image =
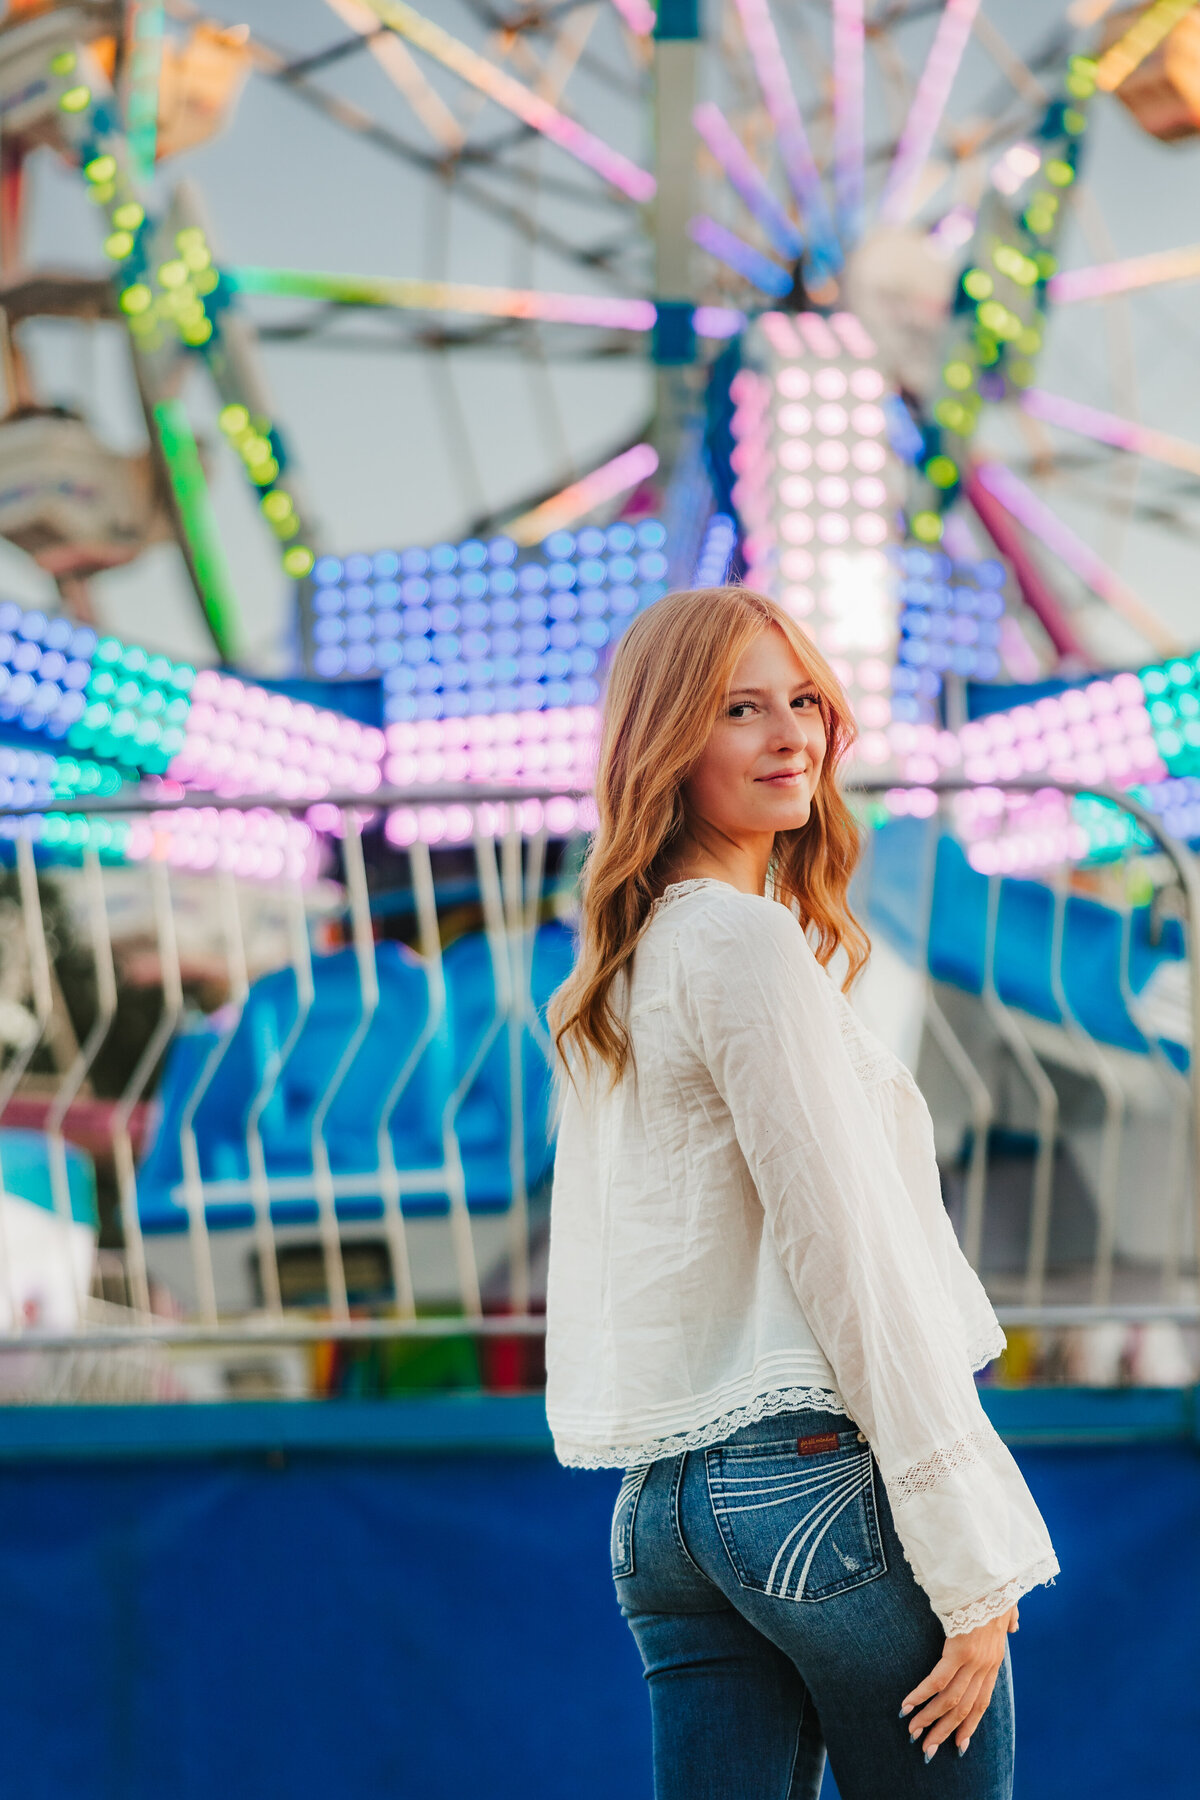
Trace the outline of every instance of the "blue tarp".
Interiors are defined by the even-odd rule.
[[[0,1747],[5,1792],[29,1800],[294,1800],[459,1800],[476,1793],[494,1800],[651,1800],[646,1702],[634,1646],[615,1610],[607,1569],[607,1525],[617,1477],[564,1472],[544,1454],[289,1457],[0,1467]],[[1018,1454],[1051,1527],[1065,1570],[1057,1586],[1026,1599],[1015,1654],[1019,1732],[1017,1800],[1180,1800],[1195,1793],[1200,1723],[1200,1455],[1189,1445],[1025,1449]]]

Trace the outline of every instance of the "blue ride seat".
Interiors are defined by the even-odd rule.
[[[377,1133],[389,1094],[429,1018],[429,986],[423,963],[402,945],[386,942],[376,946],[380,1004],[325,1119],[323,1139],[333,1174],[371,1174],[378,1164]],[[260,1115],[259,1126],[267,1174],[312,1176],[312,1120],[363,1015],[355,953],[348,949],[313,961],[314,998],[306,1019]],[[289,967],[254,982],[235,1031],[194,1119],[201,1176],[206,1180],[249,1178],[246,1135],[252,1104],[297,1018],[296,977]],[[207,1028],[181,1035],[172,1046],[160,1090],[158,1126],[139,1173],[139,1213],[146,1231],[185,1230],[186,1211],[170,1193],[183,1179],[179,1129],[188,1097],[218,1034]],[[389,1133],[398,1169],[428,1171],[443,1165],[441,1116],[454,1082],[449,1033],[444,1025],[431,1036],[392,1115]],[[254,1221],[249,1203],[217,1200],[205,1204],[209,1229],[245,1228]],[[273,1200],[270,1214],[275,1225],[316,1222],[316,1200]],[[347,1220],[382,1217],[382,1197],[369,1194],[337,1199],[337,1217]],[[447,1197],[422,1193],[405,1198],[405,1210],[445,1209]]]
[[[508,1030],[503,1027],[497,1034],[457,1112],[455,1123],[462,1158],[468,1202],[474,1211],[506,1210],[513,1198],[509,1151],[512,1117]],[[465,1074],[496,1014],[497,998],[492,958],[487,939],[479,933],[458,938],[445,953],[444,964],[453,1041],[456,1082]],[[532,1190],[546,1177],[552,1160],[553,1134],[551,1117],[552,1077],[543,1050],[527,1026],[522,1031],[521,1063],[523,1132],[526,1188]],[[534,935],[530,971],[530,997],[543,1021],[549,997],[568,975],[575,961],[574,935],[564,925],[554,922],[542,925]]]

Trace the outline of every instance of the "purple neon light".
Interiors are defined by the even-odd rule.
[[[735,0],[763,100],[777,132],[778,149],[788,181],[801,208],[804,224],[830,270],[840,267],[842,259],[821,181],[787,71],[782,49],[766,0]]]
[[[1029,389],[1021,397],[1022,410],[1045,422],[1130,452],[1136,453],[1200,476],[1200,446],[1077,402],[1036,389]]]
[[[1025,527],[1074,572],[1093,593],[1120,614],[1149,643],[1163,654],[1172,654],[1177,642],[1131,588],[1082,541],[1059,517],[1007,468],[995,463],[979,463],[975,472],[979,483],[1017,522]]]
[[[852,244],[860,234],[864,193],[864,0],[833,0],[834,139],[833,158],[835,201],[838,226],[843,244]]]
[[[714,103],[706,102],[694,108],[693,119],[697,131],[740,197],[767,234],[776,250],[784,257],[794,260],[803,253],[805,240],[771,192],[767,182],[720,110]]]
[[[697,336],[716,340],[734,337],[745,328],[747,321],[746,315],[737,309],[718,306],[702,306],[695,309],[693,315],[693,327]]]
[[[765,293],[782,298],[792,291],[793,275],[734,233],[706,215],[700,215],[689,221],[688,232],[694,243],[743,276]]]
[[[919,179],[934,144],[948,98],[974,24],[981,0],[947,0],[933,43],[901,134],[880,204],[880,221],[889,224],[906,223]]]

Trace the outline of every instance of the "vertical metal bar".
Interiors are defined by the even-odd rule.
[[[132,1306],[146,1316],[151,1310],[147,1267],[138,1206],[135,1163],[129,1126],[132,1116],[182,1018],[184,1002],[180,964],[167,864],[154,862],[149,869],[163,996],[163,1010],[112,1113],[112,1144],[117,1180],[129,1295]]]
[[[1096,1043],[1080,1024],[1071,1007],[1063,981],[1062,964],[1065,933],[1066,892],[1062,868],[1055,869],[1053,878],[1054,914],[1051,963],[1051,989],[1068,1035],[1090,1064],[1103,1098],[1104,1113],[1097,1192],[1097,1236],[1093,1271],[1092,1304],[1105,1304],[1111,1297],[1120,1157],[1126,1098]]]
[[[15,1047],[12,1059],[0,1075],[0,1123],[49,1027],[53,1009],[53,991],[32,839],[23,831],[16,839],[16,858],[23,931],[29,968],[30,993],[33,1001],[35,1030],[24,1045]],[[0,1155],[0,1266],[9,1295],[13,1331],[19,1331],[23,1324],[5,1228],[3,1199],[4,1189],[2,1159]]]
[[[454,1123],[460,1091],[465,1091],[463,1082],[447,1100],[442,1113],[443,1158],[449,1205],[449,1228],[465,1316],[478,1318],[482,1313],[480,1286],[465,1186],[465,1175]],[[428,847],[419,841],[410,848],[410,865],[422,944],[431,976],[431,1011],[435,1025],[440,1025],[447,1004],[432,866]]]
[[[1166,1099],[1170,1118],[1167,1167],[1167,1226],[1162,1277],[1162,1297],[1167,1302],[1180,1298],[1182,1243],[1187,1217],[1187,1193],[1188,1081],[1168,1060],[1153,1032],[1143,1031],[1150,1059]],[[1119,980],[1122,999],[1131,1022],[1140,1030],[1138,1000],[1132,987],[1131,964],[1133,909],[1127,904],[1122,907],[1122,933]]]
[[[292,879],[287,885],[289,958],[296,985],[296,1015],[282,1043],[267,1059],[247,1116],[246,1145],[259,1265],[265,1309],[276,1317],[283,1311],[279,1272],[277,1243],[270,1207],[270,1187],[260,1128],[263,1111],[278,1087],[283,1071],[306,1025],[315,997],[315,989],[303,889],[299,881]]]
[[[117,990],[101,865],[98,853],[91,849],[84,854],[83,870],[97,998],[96,1018],[70,1067],[64,1074],[46,1117],[49,1171],[55,1210],[67,1227],[67,1255],[72,1284],[78,1291],[80,1286],[71,1247],[72,1209],[64,1132],[64,1121],[109,1033],[117,1008]],[[87,1297],[84,1291],[78,1292],[81,1310]]]
[[[1037,1143],[1032,1190],[1030,1232],[1025,1281],[1025,1304],[1032,1306],[1042,1304],[1049,1233],[1058,1109],[1057,1092],[1000,996],[995,985],[995,957],[1001,881],[996,875],[989,879],[984,978],[984,1005],[1034,1094],[1037,1111]]]
[[[379,987],[359,815],[352,807],[341,809],[343,855],[351,931],[359,985],[360,1018],[338,1061],[324,1095],[314,1111],[311,1129],[311,1147],[315,1189],[332,1316],[341,1321],[349,1317],[344,1264],[336,1206],[335,1185],[323,1133],[329,1112],[354,1063],[369,1030],[379,1005]]]
[[[509,1094],[510,1254],[510,1285],[514,1309],[524,1311],[528,1305],[528,1201],[524,1130],[524,1035],[531,983],[532,938],[528,935],[524,845],[520,825],[520,807],[515,805],[510,810],[510,828],[502,843],[501,869],[507,928],[506,936],[510,968],[510,1001],[505,1022],[508,1056]],[[521,1252],[515,1251],[518,1238],[523,1242]]]
[[[230,1004],[236,1011],[227,1026],[219,1033],[204,1062],[183,1109],[180,1122],[180,1145],[183,1170],[182,1197],[186,1211],[200,1313],[204,1323],[217,1323],[218,1306],[195,1119],[199,1107],[231,1045],[243,1015],[249,987],[236,884],[232,873],[222,870],[217,878],[226,961],[230,982]]]
[[[418,928],[418,942],[426,973],[427,1010],[425,1023],[404,1060],[382,1106],[379,1119],[377,1157],[393,1278],[396,1315],[402,1318],[416,1317],[416,1302],[403,1201],[402,1173],[397,1166],[391,1132],[391,1118],[424,1054],[442,1027],[446,1011],[446,990],[432,874],[426,847],[410,849],[410,868]],[[443,1158],[445,1162],[446,1118],[442,1117]]]

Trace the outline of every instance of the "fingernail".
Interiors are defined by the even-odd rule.
[[[907,1718],[913,1709],[912,1705],[902,1705],[898,1716],[902,1719]]]
[[[926,1750],[924,1754],[924,1761],[926,1765],[931,1762],[936,1752],[938,1746],[936,1745],[931,1749]]]
[[[958,1748],[958,1755],[960,1758],[965,1755],[968,1748],[969,1748],[969,1739]]]

